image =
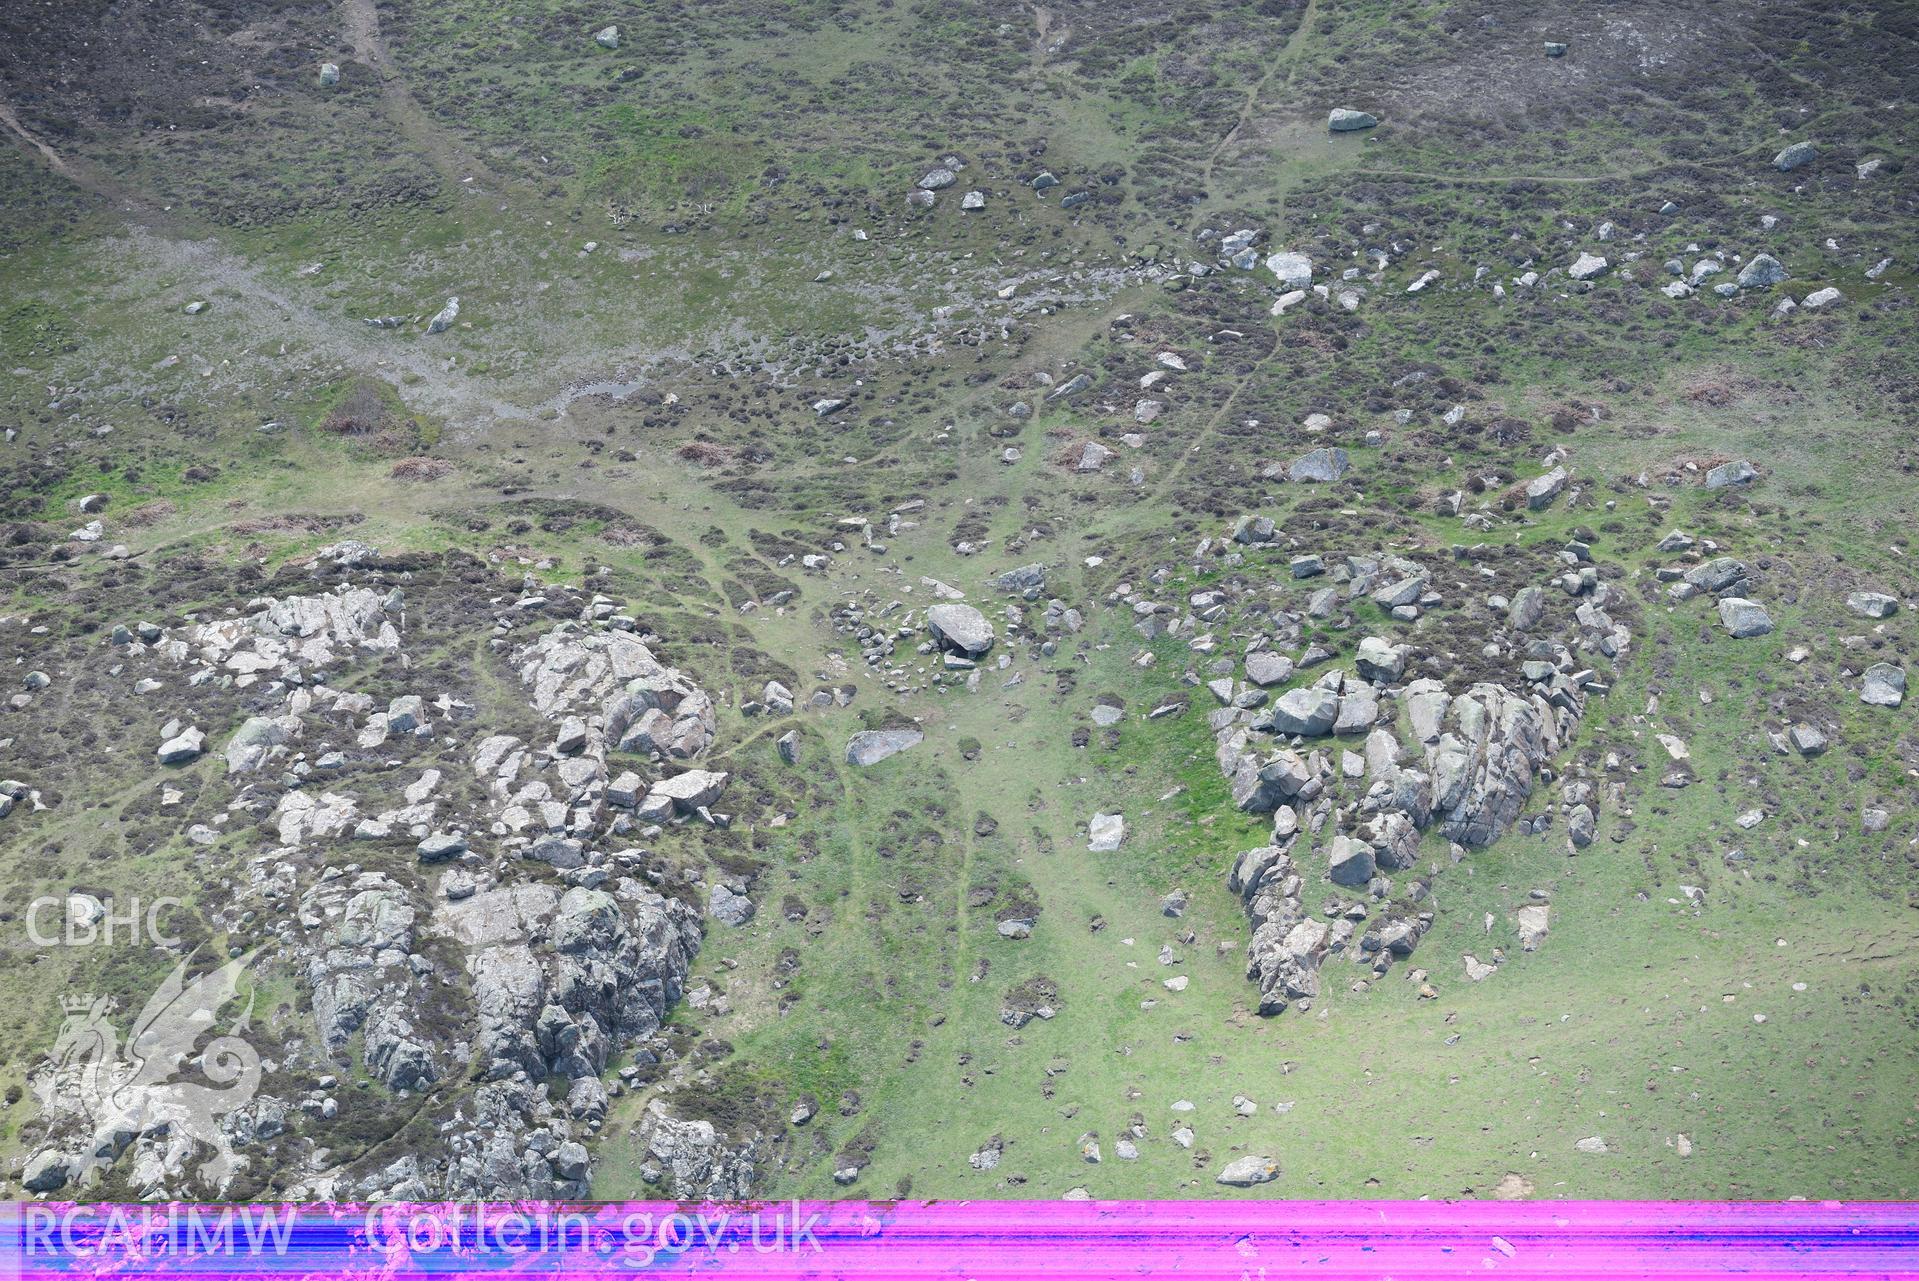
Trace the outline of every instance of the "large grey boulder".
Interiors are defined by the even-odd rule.
[[[163,765],[181,765],[198,758],[204,751],[205,733],[196,727],[188,727],[163,742],[156,752],[157,762]]]
[[[1855,613],[1867,618],[1882,619],[1890,617],[1896,612],[1898,605],[1897,598],[1883,593],[1862,590],[1850,593],[1846,601],[1847,607]]]
[[[1304,758],[1291,751],[1280,751],[1262,763],[1247,755],[1239,757],[1232,764],[1230,783],[1234,804],[1243,812],[1268,813],[1299,794],[1311,782],[1312,774]]]
[[[649,791],[649,799],[658,798],[671,802],[674,810],[682,814],[689,814],[717,802],[724,791],[729,775],[725,772],[691,768],[673,777],[656,782]]]
[[[965,604],[948,602],[932,606],[926,612],[927,625],[935,641],[945,649],[973,658],[983,656],[994,643],[994,629],[977,608]]]
[[[1710,469],[1706,475],[1705,484],[1708,489],[1718,489],[1747,484],[1757,477],[1757,471],[1749,461],[1742,459],[1733,460]]]
[[[1388,583],[1371,593],[1371,599],[1383,608],[1392,609],[1416,603],[1426,591],[1428,579],[1422,575],[1410,575]]]
[[[1329,874],[1333,883],[1348,887],[1362,887],[1368,884],[1377,871],[1376,857],[1372,845],[1341,833],[1334,837],[1328,848]]]
[[[1332,691],[1318,685],[1288,691],[1274,702],[1270,716],[1272,731],[1277,735],[1322,736],[1330,732],[1339,712],[1339,697]]]
[[[1516,822],[1532,790],[1536,773],[1558,748],[1555,724],[1544,701],[1488,682],[1475,683],[1466,693],[1442,702],[1428,689],[1412,690],[1426,684],[1418,681],[1407,693],[1408,714],[1416,733],[1423,736],[1435,711],[1443,709],[1444,721],[1426,755],[1432,778],[1432,816],[1446,837],[1474,849],[1488,846]]]
[[[845,755],[848,764],[867,768],[917,745],[924,739],[923,732],[917,729],[896,729],[892,730],[863,731],[855,734],[848,740]]]
[[[1602,256],[1582,252],[1572,266],[1568,268],[1568,274],[1574,281],[1589,281],[1604,273],[1609,267],[1609,260]]]
[[[386,728],[390,734],[414,733],[427,723],[427,715],[424,700],[420,695],[402,695],[391,700],[387,712]]]
[[[632,809],[636,807],[645,791],[643,781],[637,773],[627,769],[607,783],[604,799],[609,806],[622,809]]]
[[[1717,602],[1721,620],[1728,633],[1735,639],[1747,639],[1765,635],[1773,631],[1773,623],[1764,607],[1756,601],[1738,597],[1726,597]]]
[[[1814,144],[1808,141],[1802,141],[1790,145],[1780,151],[1773,160],[1774,167],[1783,172],[1789,172],[1801,167],[1815,159],[1818,153]]]
[[[1355,655],[1355,668],[1359,676],[1364,680],[1389,682],[1398,680],[1403,673],[1409,647],[1402,644],[1396,645],[1378,636],[1369,636],[1361,640]]]
[[[1824,753],[1830,745],[1830,740],[1826,733],[1818,727],[1808,723],[1802,722],[1794,725],[1787,731],[1787,740],[1794,750],[1807,757],[1813,757]]]
[[[1344,448],[1322,447],[1313,450],[1293,461],[1288,470],[1289,479],[1296,483],[1331,483],[1339,481],[1349,469],[1349,456]]]
[[[1408,721],[1416,741],[1423,744],[1434,744],[1440,739],[1445,718],[1453,701],[1451,695],[1440,682],[1426,677],[1408,684],[1402,698],[1407,710]]]
[[[1342,735],[1356,734],[1370,729],[1378,718],[1379,704],[1377,696],[1369,686],[1353,683],[1348,685],[1348,692],[1339,698],[1338,711],[1332,729],[1335,734]]]
[[[1902,668],[1888,663],[1877,663],[1866,670],[1860,695],[1860,701],[1870,706],[1897,707],[1901,705],[1906,687],[1906,677]]]
[[[1567,487],[1568,475],[1562,467],[1556,467],[1527,483],[1524,492],[1528,510],[1540,510],[1546,507]]]
[[[1097,441],[1089,440],[1079,445],[1077,456],[1073,463],[1073,469],[1077,472],[1085,473],[1098,471],[1109,461],[1116,456],[1114,451]]]
[[[432,863],[448,861],[467,851],[470,845],[464,836],[456,833],[434,833],[420,840],[416,846],[416,854],[423,863]]]
[[[1521,908],[1516,915],[1517,931],[1523,950],[1528,952],[1535,951],[1548,934],[1550,927],[1550,906],[1543,904],[1534,904]]]
[[[1276,1160],[1262,1156],[1250,1155],[1233,1160],[1222,1168],[1216,1177],[1217,1184],[1234,1187],[1251,1187],[1269,1182],[1279,1177],[1280,1167]]]
[[[1702,590],[1718,594],[1744,579],[1747,573],[1747,565],[1733,557],[1719,557],[1686,570],[1683,575],[1683,581]]]
[[[1014,568],[996,577],[992,584],[1001,591],[1018,594],[1036,593],[1045,587],[1046,572],[1043,564],[1033,563]]]
[[[1069,399],[1092,385],[1094,380],[1090,374],[1082,372],[1077,374],[1048,393],[1047,400]]]
[[[1588,805],[1580,804],[1572,807],[1567,813],[1567,829],[1568,839],[1575,848],[1583,849],[1591,845],[1595,835],[1596,817]]]
[[[1287,251],[1281,251],[1268,256],[1265,263],[1267,269],[1274,273],[1282,287],[1289,289],[1304,289],[1311,283],[1313,268],[1312,260],[1305,254]]]
[[[1332,109],[1329,114],[1328,125],[1330,132],[1347,132],[1364,130],[1376,127],[1379,121],[1373,114],[1351,108],[1340,107]]]
[[[1245,661],[1246,677],[1249,682],[1264,687],[1282,683],[1291,678],[1295,669],[1294,661],[1288,656],[1268,648],[1248,655]]]
[[[1277,535],[1277,526],[1271,518],[1255,514],[1248,514],[1243,516],[1236,522],[1233,535],[1234,541],[1243,545],[1258,545],[1273,541]]]
[[[1544,589],[1536,585],[1530,585],[1516,592],[1510,604],[1508,613],[1510,625],[1516,630],[1528,631],[1537,626],[1544,617],[1546,598]]]
[[[1749,260],[1736,276],[1736,283],[1743,289],[1755,289],[1772,287],[1788,279],[1788,274],[1780,261],[1771,255],[1762,253]]]

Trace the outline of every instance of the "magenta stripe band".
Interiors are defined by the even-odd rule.
[[[695,1206],[668,1203],[300,1206],[10,1204],[0,1211],[5,1228],[0,1281],[57,1277],[450,1278],[485,1275],[830,1278],[1072,1278],[1170,1276],[1254,1281],[1290,1272],[1329,1278],[1405,1278],[1450,1276],[1865,1277],[1919,1276],[1919,1206],[1910,1203],[1470,1202],[798,1202]]]

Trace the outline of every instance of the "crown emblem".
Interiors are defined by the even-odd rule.
[[[90,1011],[96,999],[95,994],[83,994],[79,995],[70,994],[60,997],[60,1002],[64,1012],[68,1014],[78,1014]]]

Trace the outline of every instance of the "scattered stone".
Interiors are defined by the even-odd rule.
[[[1787,738],[1792,747],[1803,756],[1812,757],[1823,753],[1830,746],[1826,734],[1814,726],[1806,723],[1800,723],[1792,726],[1788,732]]]
[[[1550,927],[1550,906],[1545,904],[1531,904],[1518,910],[1516,916],[1518,933],[1523,951],[1530,952],[1535,951],[1548,934]]]
[[[1847,607],[1855,613],[1865,617],[1876,619],[1885,619],[1890,617],[1896,612],[1898,605],[1897,598],[1881,593],[1861,590],[1850,593],[1846,600]]]
[[[1350,467],[1347,451],[1341,448],[1322,447],[1311,451],[1295,460],[1288,469],[1289,479],[1296,483],[1333,483],[1341,479]]]
[[[1866,670],[1859,698],[1862,703],[1872,706],[1895,708],[1902,704],[1906,686],[1906,678],[1903,668],[1884,662],[1873,665]]]
[[[845,757],[848,764],[866,768],[918,745],[924,738],[923,732],[917,729],[894,729],[889,730],[863,731],[855,734],[848,740]]]
[[[1575,281],[1589,281],[1604,273],[1609,267],[1608,259],[1602,256],[1582,252],[1568,271],[1568,275]]]

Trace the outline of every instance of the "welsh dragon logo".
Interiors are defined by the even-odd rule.
[[[123,1045],[109,1019],[112,997],[63,997],[66,1022],[32,1088],[55,1135],[44,1146],[66,1150],[69,1183],[84,1184],[97,1168],[108,1166],[140,1135],[164,1133],[176,1152],[213,1149],[197,1168],[200,1180],[217,1193],[238,1168],[230,1140],[219,1119],[253,1100],[261,1078],[260,1054],[243,1038],[251,1012],[251,999],[228,1030],[200,1043],[216,1027],[218,1011],[238,996],[239,979],[256,955],[254,951],[187,981],[188,958],[179,963],[137,1016]],[[65,1136],[77,1130],[84,1135],[76,1152]]]

